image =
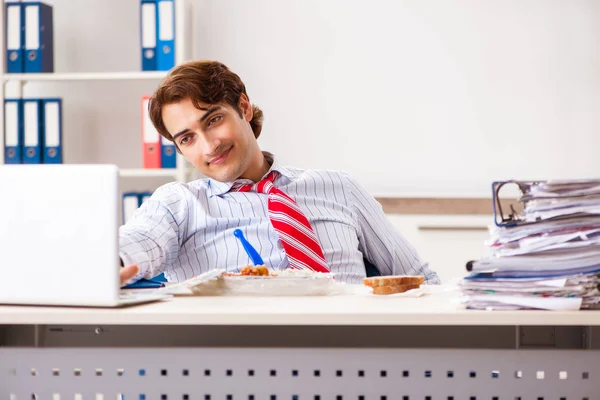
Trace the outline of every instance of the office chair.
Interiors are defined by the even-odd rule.
[[[380,276],[381,276],[381,274],[379,270],[370,261],[365,258],[363,258],[364,263],[367,277]]]

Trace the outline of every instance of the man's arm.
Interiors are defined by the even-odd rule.
[[[186,224],[181,223],[187,216],[186,202],[183,196],[183,192],[176,183],[160,187],[147,202],[143,204],[126,224],[119,228],[119,255],[124,266],[138,265],[140,271],[133,277],[133,281],[143,278],[150,278],[164,272],[166,266],[170,264],[177,256],[184,235],[183,228]]]
[[[355,180],[347,176],[347,189],[350,195],[349,200],[356,213],[359,230],[358,234],[359,242],[359,249],[368,260],[384,275],[423,275],[427,284],[439,284],[440,280],[436,273],[429,268],[427,263],[422,262],[414,247],[402,236],[386,217],[380,204]]]

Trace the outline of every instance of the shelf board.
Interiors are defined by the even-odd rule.
[[[146,169],[140,168],[142,169],[121,169],[119,172],[121,177],[171,177],[175,178],[177,174],[177,169],[173,168],[159,169]]]
[[[4,74],[0,75],[2,81],[81,81],[104,80],[142,80],[161,79],[165,77],[168,71],[133,71],[131,72],[96,72],[74,73],[36,73],[14,74]]]

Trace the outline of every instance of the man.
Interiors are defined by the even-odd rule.
[[[174,182],[158,188],[152,196],[120,230],[120,255],[122,262],[121,277],[123,282],[132,278],[151,277],[163,272],[169,281],[180,281],[215,268],[237,271],[251,262],[232,231],[240,228],[270,269],[298,268],[333,272],[339,282],[360,283],[365,275],[365,261],[371,263],[383,275],[407,274],[425,276],[425,283],[439,283],[439,278],[419,258],[415,250],[387,220],[378,202],[361,186],[345,173],[329,171],[303,170],[281,166],[273,155],[260,150],[257,140],[262,130],[263,112],[250,102],[244,85],[240,78],[219,62],[200,61],[186,63],[173,69],[150,99],[149,112],[152,122],[161,135],[174,143],[178,152],[207,178],[188,183]]]

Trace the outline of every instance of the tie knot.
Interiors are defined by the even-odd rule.
[[[269,194],[274,188],[273,182],[274,182],[278,175],[278,171],[272,171],[262,180],[255,184],[234,184],[231,189],[231,191],[241,191],[239,192],[255,191],[259,193]]]

